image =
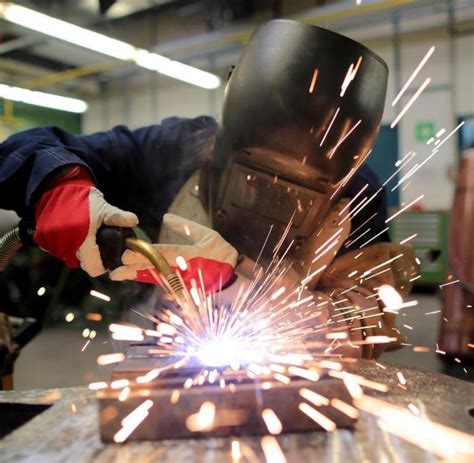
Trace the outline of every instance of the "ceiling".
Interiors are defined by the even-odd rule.
[[[459,8],[472,0],[443,1],[421,0],[414,1],[392,0],[364,0],[357,11],[355,0],[183,0],[177,1],[151,0],[32,0],[15,3],[72,23],[188,63],[201,68],[214,67],[213,71],[225,75],[226,59],[210,60],[209,55],[238,54],[255,24],[276,17],[299,17],[307,22],[328,25],[338,24],[342,27],[362,27],[369,22],[388,21],[387,11],[392,15],[423,15],[422,6],[428,7],[433,15],[437,8],[443,11],[450,5]],[[58,93],[82,96],[96,92],[102,82],[138,73],[150,72],[86,49],[32,31],[0,19],[0,83],[42,89]],[[358,11],[364,11],[364,15],[356,15]]]

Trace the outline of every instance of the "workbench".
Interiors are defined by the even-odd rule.
[[[98,421],[98,408],[95,393],[84,386],[64,389],[0,392],[0,404],[52,404],[48,409],[0,440],[0,461],[12,463],[19,462],[46,463],[73,462],[156,463],[231,462],[230,450],[231,438],[204,438],[172,440],[153,442],[133,442],[120,445],[105,445],[99,440]],[[425,462],[442,461],[439,457],[382,430],[377,423],[377,418],[362,412],[354,430],[341,429],[332,433],[316,432],[279,435],[278,440],[285,453],[288,463],[337,462]],[[471,434],[474,432],[474,384],[439,374],[412,368],[389,366],[383,369],[368,361],[358,367],[356,372],[372,380],[387,384],[390,388],[388,393],[368,393],[404,407],[411,403],[419,409],[422,415],[434,421]],[[260,437],[246,436],[239,439],[250,447],[255,454],[254,462],[264,462],[263,453],[259,445]],[[396,372],[402,372],[407,381],[405,391],[399,384]]]

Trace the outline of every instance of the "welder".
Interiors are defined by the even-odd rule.
[[[0,207],[15,210],[21,217],[34,217],[34,240],[43,250],[94,277],[106,273],[95,237],[101,226],[142,227],[173,265],[179,255],[188,262],[183,277],[188,284],[201,268],[208,292],[234,286],[246,276],[246,261],[264,263],[279,241],[293,244],[287,256],[296,280],[312,274],[315,265],[324,268],[307,281],[308,289],[327,301],[328,320],[333,315],[334,303],[343,302],[361,309],[350,325],[362,327],[353,336],[384,334],[398,337],[393,314],[383,312],[383,304],[372,297],[374,289],[387,282],[404,296],[417,269],[410,247],[390,242],[385,228],[386,208],[384,192],[375,174],[363,164],[376,137],[383,110],[388,70],[384,62],[361,44],[327,30],[286,20],[275,20],[261,26],[250,39],[228,80],[220,125],[210,117],[164,119],[161,124],[132,130],[122,125],[94,135],[75,136],[57,127],[37,128],[15,134],[0,145]],[[123,265],[110,272],[111,279],[156,282],[148,270],[151,264],[140,254],[127,249],[122,257]],[[397,259],[365,280],[359,276],[397,255]],[[365,346],[353,355],[378,356],[383,349]],[[331,238],[331,250],[312,262]]]

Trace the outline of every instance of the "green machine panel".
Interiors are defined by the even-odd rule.
[[[397,243],[416,233],[418,235],[409,241],[413,246],[417,257],[421,259],[425,256],[427,252],[434,250],[438,250],[442,252],[437,259],[430,263],[424,263],[422,270],[422,276],[416,283],[433,284],[439,284],[443,282],[448,272],[448,256],[447,245],[449,214],[447,211],[432,211],[428,212],[406,212],[394,219],[390,231],[391,239]]]

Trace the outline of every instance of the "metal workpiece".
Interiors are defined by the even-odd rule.
[[[300,388],[307,388],[320,394],[329,400],[335,398],[342,400],[346,403],[352,403],[351,397],[341,380],[327,378],[316,383],[306,380],[293,380],[288,386],[273,380],[270,389],[258,382],[248,382],[237,384],[236,389],[222,388],[217,384],[187,389],[178,389],[183,383],[175,387],[160,387],[159,382],[153,387],[144,387],[132,388],[132,392],[125,402],[119,400],[120,391],[99,391],[100,417],[100,430],[102,442],[114,442],[114,437],[120,430],[122,420],[137,408],[145,400],[149,399],[154,402],[148,418],[132,433],[129,439],[136,441],[219,436],[266,435],[268,431],[261,417],[261,410],[270,409],[279,417],[285,432],[295,432],[323,430],[318,424],[298,410],[298,406],[303,400],[299,394]],[[198,413],[201,405],[207,401],[215,405],[215,427],[211,430],[200,433],[192,432],[186,424],[189,417]],[[319,410],[341,428],[350,428],[356,423],[354,419],[329,406],[322,406]],[[173,392],[179,390],[179,397],[176,404],[172,404]]]
[[[105,442],[114,442],[114,437],[122,427],[122,421],[147,399],[153,400],[153,410],[160,410],[157,414],[150,410],[150,414],[146,419],[130,436],[130,440],[158,440],[174,438],[191,438],[197,436],[186,423],[188,417],[198,412],[202,404],[206,402],[212,403],[215,408],[215,426],[199,435],[203,436],[264,435],[268,432],[261,416],[262,409],[271,409],[279,418],[285,432],[298,431],[308,431],[322,429],[318,424],[298,410],[298,406],[303,400],[299,393],[302,388],[306,388],[329,400],[337,398],[352,406],[352,398],[342,380],[326,376],[315,382],[292,376],[290,384],[284,384],[274,379],[271,374],[253,379],[247,375],[247,370],[233,370],[229,367],[222,369],[226,387],[221,387],[219,378],[206,381],[206,384],[183,388],[183,384],[190,378],[197,378],[206,366],[196,360],[186,367],[172,368],[178,360],[149,353],[153,346],[132,346],[127,353],[125,361],[118,364],[112,375],[112,381],[128,380],[131,391],[126,400],[120,397],[121,391],[113,388],[98,391],[101,439]],[[319,410],[340,427],[352,427],[356,420],[329,406],[329,402]],[[161,371],[158,377],[144,383],[138,382],[137,378],[143,377],[154,368]]]
[[[0,462],[33,462],[44,461],[49,463],[70,462],[100,463],[113,461],[117,463],[137,462],[144,463],[209,462],[232,462],[230,454],[232,438],[205,438],[134,442],[122,445],[102,443],[100,439],[98,408],[96,394],[85,387],[67,389],[7,392],[0,393],[0,403],[14,407],[18,404],[54,404],[0,441]],[[350,463],[387,461],[392,462],[431,462],[444,461],[440,456],[409,443],[382,429],[377,418],[363,411],[353,430],[339,428],[334,432],[307,432],[284,434],[277,437],[288,463],[344,462]],[[410,404],[416,405],[423,417],[467,433],[472,433],[474,426],[474,418],[469,414],[474,406],[474,384],[442,375],[411,368],[388,366],[383,370],[370,362],[358,366],[356,373],[371,380],[387,384],[390,388],[388,393],[368,393],[405,408]],[[261,436],[239,436],[240,444],[254,454],[254,461],[265,462],[260,445]],[[396,372],[401,372],[406,379],[405,390],[400,387]]]

